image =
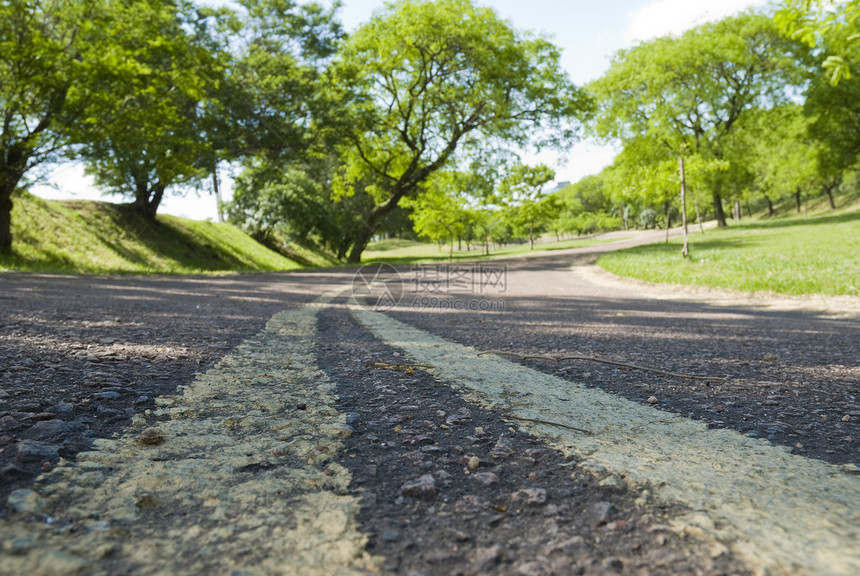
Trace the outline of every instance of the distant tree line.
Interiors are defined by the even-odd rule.
[[[604,77],[577,88],[560,67],[560,49],[540,36],[516,30],[492,10],[465,0],[400,0],[383,6],[351,36],[343,32],[335,7],[281,0],[237,0],[235,9],[206,7],[187,0],[0,0],[0,251],[11,251],[11,212],[14,196],[53,163],[79,161],[103,191],[124,195],[141,215],[154,218],[165,195],[217,181],[218,166],[239,166],[227,217],[259,240],[276,247],[292,240],[317,242],[356,263],[374,235],[404,233],[488,251],[492,245],[625,227],[671,225],[681,207],[700,221],[711,216],[724,226],[728,215],[765,207],[772,212],[787,198],[800,207],[805,198],[825,194],[833,207],[837,196],[856,186],[860,133],[860,79],[852,73],[860,59],[857,1],[788,0],[776,14],[748,12],[618,52]],[[525,166],[517,155],[524,151],[567,150],[585,134],[618,145],[620,152],[612,166],[554,194],[543,192],[555,174],[547,166]],[[685,160],[686,201],[679,206],[679,159]]]

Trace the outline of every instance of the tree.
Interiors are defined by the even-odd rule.
[[[147,217],[154,217],[168,187],[198,179],[209,173],[215,163],[215,146],[206,129],[212,94],[223,76],[226,56],[217,52],[208,30],[209,12],[196,10],[187,0],[125,0],[110,3],[98,32],[90,40],[99,50],[89,50],[85,64],[86,76],[82,81],[93,90],[69,96],[79,98],[86,118],[69,129],[78,146],[75,153],[87,162],[87,172],[94,176],[96,184],[110,193],[132,195],[134,208]]]
[[[784,0],[782,9],[777,13],[776,20],[784,30],[810,47],[823,47],[826,56],[821,65],[826,70],[830,82],[835,86],[842,78],[851,78],[851,66],[857,64],[852,62],[851,53],[856,52],[858,41],[857,34],[845,34],[843,29],[855,27],[860,17],[860,0]]]
[[[330,191],[325,188],[326,173],[319,174],[321,168],[310,166],[302,168],[296,165],[285,171],[263,160],[248,165],[235,182],[235,192],[228,209],[230,221],[240,226],[255,238],[267,245],[276,245],[275,233],[279,233],[283,239],[303,242],[313,235],[327,245],[336,248],[341,238],[341,234],[330,198]]]
[[[335,18],[338,2],[327,9],[316,3],[298,4],[289,0],[239,0],[246,10],[241,35],[229,37],[236,55],[218,92],[218,98],[228,113],[220,117],[227,121],[217,126],[228,158],[258,156],[272,163],[277,161],[287,164],[305,159],[308,151],[320,143],[319,129],[312,124],[329,104],[319,86],[322,75],[343,36],[341,25]]]
[[[809,133],[820,145],[819,156],[819,168],[826,193],[830,196],[831,206],[835,206],[832,196],[833,190],[837,188],[845,172],[856,166],[860,155],[860,75],[844,75],[838,83],[832,83],[826,78],[820,75],[812,80],[804,105],[804,111],[810,120]],[[835,38],[844,38],[845,45],[842,51],[842,62],[851,67],[856,67],[860,62],[860,43],[849,43],[847,38],[856,37],[860,30],[860,21],[855,20],[849,25],[843,26],[831,34],[831,42]]]
[[[658,140],[674,154],[695,154],[719,160],[723,157],[726,137],[731,134],[744,111],[757,107],[768,107],[790,99],[793,88],[801,88],[804,79],[803,70],[799,63],[806,54],[801,45],[784,37],[770,18],[752,13],[745,13],[719,22],[701,25],[678,37],[666,36],[619,52],[614,58],[608,72],[588,87],[600,103],[598,120],[593,126],[595,133],[606,139],[616,139],[625,144],[647,135]],[[718,178],[713,181],[712,194],[714,213],[720,226],[727,225],[722,203],[722,180]]]
[[[76,78],[81,37],[90,26],[91,14],[96,8],[95,1],[66,2],[47,0],[10,0],[0,3],[0,113],[3,119],[0,137],[0,252],[10,252],[12,248],[11,215],[14,193],[28,173],[54,155],[65,143],[61,127],[61,117],[67,113],[69,91]]]
[[[332,112],[342,144],[343,169],[335,184],[342,197],[364,192],[373,197],[375,206],[352,245],[349,260],[356,263],[382,218],[405,198],[422,194],[422,184],[434,173],[457,164],[470,150],[498,146],[568,147],[577,135],[578,121],[590,108],[587,97],[571,83],[559,64],[560,51],[548,41],[515,31],[489,8],[478,8],[468,0],[402,0],[388,4],[342,46],[332,69],[330,86],[336,100],[345,104]]]
[[[410,218],[413,222],[416,233],[433,241],[439,243],[447,239],[450,243],[449,258],[453,258],[454,241],[465,232],[467,228],[469,214],[466,204],[466,199],[457,185],[459,179],[457,173],[447,172],[437,172],[426,185],[428,189],[423,193],[411,198],[404,198],[403,206],[411,209]]]
[[[533,249],[536,229],[546,220],[557,216],[560,211],[561,206],[557,198],[550,199],[543,196],[542,190],[543,186],[555,177],[555,172],[545,165],[531,166],[519,164],[513,167],[505,178],[500,182],[499,191],[503,205],[505,205],[509,220],[516,230],[527,230],[530,248]]]
[[[769,110],[752,111],[742,120],[744,129],[740,133],[733,156],[743,158],[731,163],[735,166],[743,164],[747,170],[743,176],[747,182],[752,184],[753,192],[762,196],[767,204],[769,215],[775,215],[774,202],[789,197],[794,197],[797,211],[801,210],[802,194],[811,192],[821,184],[821,157],[824,147],[810,136],[809,129],[811,119],[805,115],[803,107],[797,104],[786,104]]]

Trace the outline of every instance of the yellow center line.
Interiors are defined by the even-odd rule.
[[[847,474],[844,468],[787,453],[786,449],[725,429],[708,429],[706,424],[530,369],[499,357],[478,356],[479,350],[443,339],[379,313],[351,306],[353,316],[385,343],[406,351],[410,363],[430,365],[436,378],[463,390],[469,400],[490,408],[507,407],[513,422],[600,467],[621,475],[634,483],[650,483],[660,498],[688,505],[694,512],[679,523],[688,532],[705,534],[739,553],[753,569],[771,574],[860,575],[860,477]],[[547,424],[555,421],[591,432],[586,433]],[[562,389],[569,402],[558,402],[556,396]]]

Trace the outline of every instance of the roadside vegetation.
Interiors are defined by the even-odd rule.
[[[11,255],[0,255],[0,271],[17,270],[34,272],[111,274],[116,273],[146,273],[183,274],[279,271],[300,268],[300,264],[266,248],[232,225],[190,220],[161,214],[155,219],[143,218],[132,207],[103,202],[81,201],[51,201],[23,194],[16,197],[13,215],[14,249]]]
[[[215,9],[195,0],[83,0],[60,4],[53,0],[0,3],[0,252],[4,267],[23,270],[165,272],[286,269],[291,266],[328,266],[386,257],[375,241],[393,237],[447,247],[448,258],[535,249],[537,239],[570,240],[608,230],[669,229],[685,219],[693,230],[704,221],[745,223],[729,234],[754,234],[746,222],[754,213],[773,218],[821,201],[834,212],[860,185],[860,0],[785,0],[617,51],[604,75],[580,87],[572,82],[551,39],[515,28],[492,9],[471,0],[398,0],[382,3],[371,19],[347,35],[338,19],[340,4],[272,0],[236,0]],[[126,207],[92,210],[92,231],[61,239],[50,229],[54,212],[73,210],[74,204],[48,209],[23,194],[46,166],[80,162],[101,191],[128,199]],[[232,227],[183,223],[157,214],[164,197],[193,189],[218,195],[218,172],[228,166],[237,170],[232,201],[218,204]],[[610,166],[577,182],[552,184],[557,174],[549,166],[525,164],[523,158],[543,150],[565,156],[582,138],[612,144],[620,151]],[[704,245],[686,235],[677,257],[705,263]],[[288,260],[251,249],[236,228]],[[426,247],[395,258],[441,258]],[[116,241],[124,232],[141,240],[146,248]],[[70,221],[74,230],[87,210],[80,205]],[[66,247],[73,237],[82,243],[73,256]],[[838,255],[851,242],[837,235]]]
[[[598,262],[601,267],[617,275],[653,282],[663,282],[751,291],[766,291],[792,295],[815,294],[860,296],[860,209],[847,212],[770,220],[751,220],[734,226],[707,231],[705,236],[694,236],[692,258],[678,259],[678,252],[682,240],[676,239],[663,243],[648,245],[602,255]]]
[[[439,261],[469,261],[501,258],[525,254],[535,251],[550,251],[582,247],[611,242],[620,240],[620,238],[611,240],[601,239],[578,239],[558,241],[545,241],[537,243],[532,247],[527,243],[521,243],[499,247],[493,250],[490,254],[486,254],[482,248],[469,250],[457,250],[451,253],[447,247],[421,241],[392,239],[371,243],[364,253],[363,262],[385,262],[393,264],[421,263]]]

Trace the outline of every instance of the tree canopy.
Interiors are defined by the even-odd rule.
[[[230,219],[266,242],[311,239],[356,262],[375,233],[418,233],[435,240],[498,242],[535,238],[543,230],[582,233],[637,221],[652,225],[672,222],[680,186],[679,155],[686,165],[686,197],[701,221],[709,197],[718,223],[726,224],[725,202],[730,201],[736,218],[744,205],[790,201],[817,194],[847,189],[857,171],[860,152],[860,76],[851,73],[860,61],[860,0],[787,0],[767,13],[747,12],[618,51],[604,76],[580,90],[560,67],[560,50],[543,36],[517,30],[490,9],[466,0],[398,0],[387,3],[349,37],[336,18],[340,5],[290,0],[237,0],[228,7],[212,8],[191,0],[5,0],[0,5],[0,110],[4,119],[0,141],[0,251],[11,250],[10,219],[13,194],[33,180],[34,168],[52,161],[81,161],[103,191],[129,196],[139,212],[154,218],[164,195],[198,187],[225,162],[240,169]],[[523,165],[520,155],[548,148],[565,151],[579,139],[584,124],[596,138],[620,144],[621,151],[610,168],[560,194],[543,195],[552,171]]]
[[[845,30],[856,26],[860,17],[860,0],[784,0],[782,8],[777,14],[776,21],[789,33],[809,46],[823,48],[825,55],[821,65],[827,72],[832,84],[838,84],[841,79],[850,77],[852,67],[856,65],[856,59],[851,58],[851,53],[857,51],[858,39],[857,34],[844,34]]]
[[[212,43],[207,28],[208,18],[185,0],[125,1],[108,3],[100,14],[99,27],[87,40],[98,50],[88,49],[82,64],[87,90],[79,91],[74,85],[70,97],[78,99],[84,116],[67,129],[77,143],[73,153],[85,160],[88,172],[94,176],[96,184],[107,191],[131,196],[136,210],[153,218],[168,187],[202,177],[214,163],[214,142],[204,134],[212,95],[221,80],[226,66],[226,58]]]
[[[720,158],[724,155],[724,140],[734,129],[743,112],[754,107],[768,107],[787,100],[794,94],[793,88],[801,88],[805,77],[799,63],[804,57],[802,46],[784,37],[770,17],[752,13],[743,14],[699,26],[678,37],[668,36],[640,44],[615,56],[608,72],[588,87],[599,103],[597,119],[593,126],[595,134],[606,139],[616,139],[625,144],[644,136],[653,137],[675,153],[691,153]],[[712,189],[714,212],[720,225],[726,225],[718,179]]]
[[[576,138],[580,121],[591,107],[588,98],[573,85],[559,64],[559,49],[544,39],[518,32],[488,8],[477,7],[468,0],[402,0],[387,5],[345,42],[336,59],[329,79],[344,108],[338,110],[337,130],[342,139],[341,153],[344,167],[336,183],[339,194],[369,193],[376,204],[352,245],[350,261],[357,261],[379,222],[402,198],[422,193],[421,185],[434,173],[455,163],[472,148],[499,146],[570,146]]]
[[[12,243],[11,232],[12,193],[22,184],[22,179],[34,168],[52,157],[67,141],[61,126],[61,116],[67,113],[69,91],[76,82],[82,37],[90,30],[96,3],[87,1],[69,3],[55,0],[8,0],[0,3],[0,113],[2,117],[2,132],[0,136],[0,252],[10,252]]]

